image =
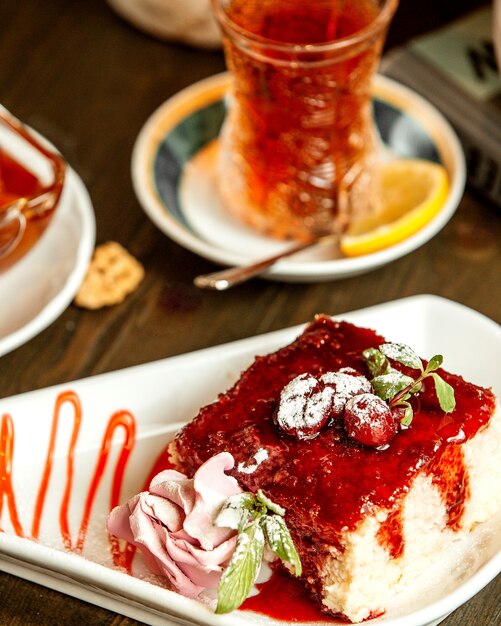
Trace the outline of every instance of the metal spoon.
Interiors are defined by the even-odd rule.
[[[308,248],[318,245],[324,245],[339,241],[339,234],[329,234],[304,242],[298,243],[277,254],[249,265],[230,268],[203,275],[197,276],[194,280],[195,286],[205,289],[212,289],[221,291],[242,283],[254,277],[261,275],[267,269],[283,258],[290,256]]]

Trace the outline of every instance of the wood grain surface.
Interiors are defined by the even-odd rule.
[[[0,398],[202,348],[305,322],[320,312],[335,314],[416,294],[436,294],[458,301],[501,323],[501,210],[467,190],[456,215],[438,236],[417,251],[376,271],[342,281],[313,284],[290,284],[257,280],[224,293],[199,292],[191,283],[197,274],[214,270],[216,266],[171,242],[147,220],[134,194],[129,174],[132,146],[145,120],[163,101],[187,85],[224,69],[223,54],[160,41],[138,31],[113,13],[104,0],[0,0],[0,91],[2,104],[53,142],[83,179],[92,197],[97,223],[97,244],[113,239],[123,244],[145,265],[146,277],[138,290],[121,305],[93,312],[70,305],[56,321],[27,344],[0,358]],[[135,625],[135,621],[12,576],[0,572],[0,625]],[[403,0],[388,37],[388,48],[402,43],[412,36],[438,26],[482,3],[471,1]],[[500,605],[501,577],[442,622],[446,626],[492,626],[501,623]]]

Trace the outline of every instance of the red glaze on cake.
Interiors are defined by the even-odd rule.
[[[379,346],[386,339],[369,330],[319,315],[293,343],[268,356],[258,357],[229,391],[220,395],[216,402],[201,409],[197,417],[183,429],[171,446],[172,455],[183,471],[191,474],[203,462],[221,451],[229,451],[236,460],[234,475],[243,489],[256,492],[259,487],[272,500],[286,509],[286,519],[303,564],[303,579],[312,592],[320,598],[324,595],[321,571],[327,558],[346,549],[345,535],[357,529],[364,520],[379,511],[392,512],[382,521],[376,537],[394,559],[405,551],[405,539],[402,529],[400,504],[418,473],[431,476],[433,484],[439,488],[447,513],[447,524],[454,530],[461,527],[464,500],[469,494],[468,473],[465,469],[461,444],[472,438],[487,424],[495,409],[495,396],[491,391],[466,382],[459,376],[440,370],[440,375],[455,389],[456,409],[447,415],[440,409],[432,382],[426,380],[420,393],[411,400],[414,411],[412,424],[398,433],[383,450],[365,446],[348,437],[340,420],[332,420],[313,439],[301,440],[282,431],[273,420],[282,389],[299,374],[307,373],[317,377],[349,366],[369,378],[362,352],[367,348]],[[261,462],[253,462],[257,453]]]

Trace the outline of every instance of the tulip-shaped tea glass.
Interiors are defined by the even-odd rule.
[[[377,153],[371,99],[371,80],[377,68],[388,26],[399,0],[212,0],[213,10],[222,29],[226,61],[233,79],[228,112],[220,137],[220,161],[219,178],[221,197],[226,208],[257,229],[278,238],[306,239],[331,232],[342,232],[360,217],[377,209]]]

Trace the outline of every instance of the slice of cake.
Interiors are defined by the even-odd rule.
[[[205,460],[220,452],[231,452],[236,462],[232,473],[243,489],[254,492],[261,489],[268,498],[286,509],[286,521],[303,565],[302,581],[327,613],[342,615],[354,623],[383,613],[391,596],[425,570],[448,544],[491,516],[501,505],[501,419],[493,392],[464,381],[461,377],[439,370],[441,379],[455,390],[455,409],[445,414],[437,399],[437,391],[430,377],[415,388],[411,397],[402,392],[403,405],[392,412],[408,424],[403,408],[406,403],[413,414],[411,424],[388,430],[387,415],[371,405],[368,363],[363,351],[380,346],[386,341],[375,332],[319,315],[293,343],[267,356],[257,358],[229,391],[220,395],[216,402],[201,409],[197,417],[180,432],[170,447],[171,458],[178,468],[191,476]],[[339,417],[349,406],[364,431],[367,404],[388,435],[387,439],[361,440]],[[392,367],[408,375],[410,368],[392,361]]]

